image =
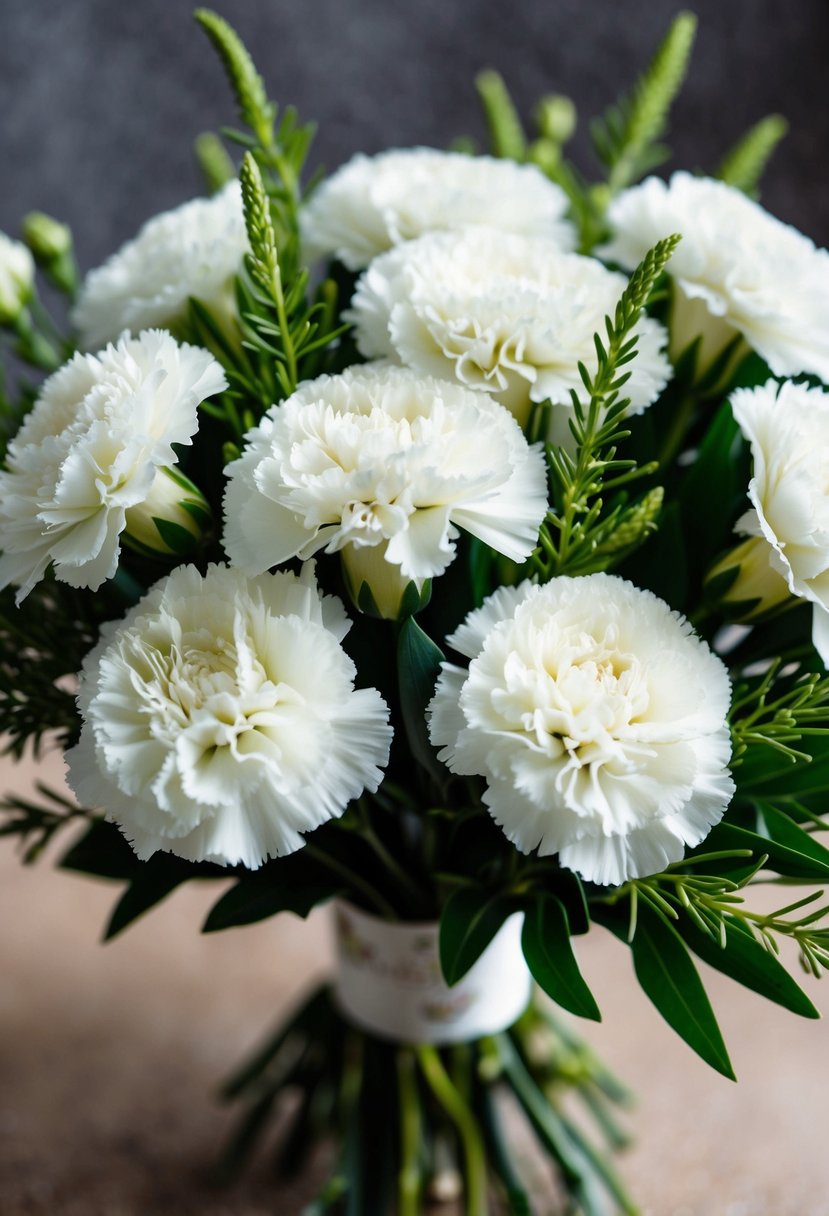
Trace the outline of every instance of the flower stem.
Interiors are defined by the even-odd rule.
[[[415,1071],[415,1057],[409,1049],[401,1048],[397,1053],[397,1062],[401,1147],[400,1168],[398,1178],[398,1216],[419,1216],[420,1208],[421,1174],[418,1163],[421,1140],[420,1110]]]
[[[450,1078],[435,1047],[431,1045],[418,1045],[414,1050],[422,1073],[433,1094],[455,1125],[464,1148],[466,1183],[465,1206],[465,1216],[488,1216],[486,1156],[483,1140],[474,1115]]]
[[[316,846],[309,844],[305,845],[306,854],[314,858],[342,877],[354,891],[362,894],[373,907],[389,920],[398,921],[399,917],[396,911],[389,901],[383,896],[360,875],[340,861]]]

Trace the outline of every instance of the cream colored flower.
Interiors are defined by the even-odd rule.
[[[829,254],[790,226],[779,221],[739,191],[723,183],[677,171],[667,183],[652,177],[614,199],[607,213],[613,236],[601,255],[631,269],[657,241],[677,231],[683,236],[666,269],[678,286],[678,332],[672,332],[672,349],[677,353],[700,334],[705,347],[703,362],[713,358],[733,336],[740,334],[778,376],[795,375],[808,370],[829,381]]]
[[[318,187],[301,215],[301,228],[306,254],[310,259],[333,254],[351,270],[363,269],[377,254],[431,230],[456,230],[471,224],[486,225],[503,232],[545,235],[561,248],[572,249],[576,242],[574,227],[564,218],[569,203],[564,192],[533,165],[520,165],[507,160],[420,148],[388,151],[373,157],[357,155]]]
[[[198,298],[223,319],[234,315],[233,280],[248,249],[239,181],[233,180],[211,199],[195,199],[149,220],[130,241],[86,277],[72,317],[84,349],[93,350],[116,338],[125,329],[138,330],[152,326],[175,327],[186,315],[189,297]]]
[[[379,786],[392,737],[387,708],[375,689],[354,690],[355,667],[339,644],[350,626],[339,600],[321,596],[310,568],[299,578],[287,572],[247,580],[239,571],[212,565],[203,577],[193,566],[180,566],[158,584],[121,621],[104,625],[100,642],[84,662],[78,700],[84,723],[79,744],[67,754],[70,786],[84,805],[100,807],[118,824],[142,860],[161,849],[191,860],[258,867],[266,858],[291,853],[304,845],[304,834],[342,813],[350,800]]]
[[[550,237],[513,235],[472,227],[461,233],[432,233],[408,243],[376,259],[359,281],[347,318],[355,324],[358,348],[368,357],[392,356],[420,373],[452,378],[469,389],[483,390],[508,407],[522,426],[527,422],[533,402],[552,401],[554,408],[554,437],[561,442],[568,432],[572,391],[584,393],[578,362],[594,373],[598,363],[593,335],[605,332],[605,317],[613,312],[627,281],[594,259],[563,252]],[[638,355],[628,368],[632,376],[624,388],[633,412],[639,413],[658,397],[671,373],[663,349],[667,336],[662,326],[648,317],[637,322]]]
[[[615,884],[654,873],[682,858],[685,846],[698,844],[723,815],[735,788],[727,770],[731,749],[727,718],[731,688],[725,666],[692,631],[690,624],[653,595],[617,577],[597,573],[579,578],[558,577],[545,585],[499,589],[447,640],[470,661],[468,670],[445,663],[430,708],[430,735],[452,772],[486,777],[485,802],[497,823],[523,853],[558,854],[562,865],[599,884]]]
[[[121,536],[129,528],[129,512],[150,500],[158,477],[178,460],[173,445],[189,445],[198,426],[198,405],[227,386],[223,370],[206,350],[177,343],[166,331],[150,330],[133,339],[127,335],[95,356],[78,354],[50,377],[7,451],[7,469],[0,474],[0,587],[19,586],[19,603],[53,563],[57,578],[72,585],[96,589],[117,570]]]
[[[786,580],[790,592],[813,603],[813,641],[825,664],[829,665],[829,394],[802,384],[768,382],[760,388],[739,390],[730,398],[734,416],[750,445],[753,461],[753,474],[747,494],[753,507],[738,521],[737,530],[764,541],[770,568]]]
[[[227,468],[230,479],[225,496],[225,548],[231,561],[253,575],[298,555],[306,557],[320,550],[342,553],[355,594],[366,580],[385,615],[396,616],[395,605],[408,582],[421,583],[443,572],[453,559],[458,529],[471,533],[499,552],[520,562],[532,552],[546,508],[546,475],[542,452],[530,447],[510,414],[486,396],[389,364],[357,366],[336,377],[325,376],[304,384],[248,434],[242,456]]]
[[[32,293],[35,269],[33,258],[28,248],[20,242],[12,239],[0,231],[0,324],[10,324],[15,322]]]

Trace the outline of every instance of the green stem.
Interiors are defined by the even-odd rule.
[[[283,348],[285,352],[291,393],[296,387],[298,378],[296,353],[294,347],[289,328],[282,284],[281,270],[277,263],[272,278],[272,293],[276,308]]]
[[[393,921],[398,921],[399,917],[396,911],[389,901],[383,896],[361,876],[336,858],[331,856],[323,850],[311,844],[305,844],[306,855],[314,858],[344,879],[357,892],[361,894],[386,918]]]
[[[463,1145],[466,1171],[465,1216],[488,1216],[486,1155],[483,1140],[474,1115],[452,1082],[435,1047],[431,1045],[418,1045],[414,1049],[422,1074],[437,1100],[455,1125]]]
[[[400,1168],[398,1178],[398,1216],[419,1216],[420,1210],[421,1174],[419,1167],[419,1158],[421,1139],[420,1109],[415,1070],[415,1057],[409,1049],[401,1048],[397,1053],[398,1093],[399,1099],[401,1147]]]
[[[421,907],[426,897],[417,884],[406,872],[393,856],[378,836],[364,808],[361,808],[362,822],[361,837],[369,844],[384,866],[403,890],[413,899],[417,907]]]

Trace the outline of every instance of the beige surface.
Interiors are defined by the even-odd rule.
[[[185,888],[105,948],[98,942],[116,887],[52,870],[48,861],[24,870],[7,841],[0,846],[0,1215],[9,1216],[296,1216],[312,1179],[290,1194],[274,1185],[264,1159],[246,1182],[219,1195],[208,1188],[204,1177],[226,1127],[227,1114],[211,1102],[215,1084],[310,979],[324,972],[328,956],[324,917],[304,924],[292,917],[205,938],[197,931],[217,887]],[[605,1013],[605,1023],[586,1032],[618,1072],[638,1090],[640,1101],[631,1123],[640,1142],[622,1161],[623,1171],[648,1216],[829,1216],[829,1023],[802,1021],[714,975],[710,990],[741,1082],[736,1086],[714,1075],[675,1038],[645,1001],[631,978],[628,952],[599,930],[580,946],[581,963]],[[0,761],[0,789],[21,788],[26,775]],[[817,1004],[829,1012],[829,983],[808,986]]]

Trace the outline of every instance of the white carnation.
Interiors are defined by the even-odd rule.
[[[501,159],[420,148],[388,151],[370,158],[359,154],[331,176],[315,192],[301,214],[301,229],[307,257],[334,255],[351,270],[363,269],[377,254],[431,230],[455,230],[471,224],[485,225],[506,232],[546,235],[561,248],[572,249],[576,243],[575,229],[564,217],[568,207],[567,196],[536,167]]]
[[[497,823],[522,852],[557,853],[562,864],[598,884],[617,884],[653,873],[682,858],[685,846],[698,844],[721,818],[735,789],[727,769],[731,749],[727,715],[731,690],[725,666],[692,631],[689,623],[656,597],[613,575],[596,574],[500,589],[472,614],[448,642],[471,660],[468,671],[445,663],[430,708],[430,736],[453,773],[485,776],[488,786],[484,799]]]
[[[770,567],[785,578],[791,593],[813,603],[813,641],[824,662],[829,666],[829,393],[800,384],[769,382],[760,388],[737,390],[730,399],[734,416],[750,446],[753,459],[753,475],[747,492],[753,508],[742,517],[737,526],[740,531],[765,540]]]
[[[0,231],[0,324],[9,324],[17,319],[23,306],[32,294],[35,268],[33,258],[28,248],[20,242],[12,239]]]
[[[93,350],[116,338],[125,329],[137,330],[154,326],[173,327],[185,317],[189,296],[204,302],[221,318],[233,315],[233,280],[248,249],[239,181],[233,180],[211,199],[196,199],[150,219],[133,238],[98,268],[88,273],[72,316],[84,349]]]
[[[486,396],[391,365],[358,366],[338,376],[324,376],[304,384],[248,434],[243,455],[228,468],[230,479],[225,496],[225,548],[232,562],[255,574],[297,555],[305,557],[323,548],[328,552],[342,551],[358,591],[362,559],[373,552],[405,582],[426,580],[443,572],[453,558],[459,528],[517,561],[531,554],[546,507],[546,473],[541,451],[530,447],[510,414]],[[366,580],[375,589],[371,573]]]
[[[605,332],[605,317],[612,314],[628,280],[593,259],[562,252],[554,240],[541,236],[520,236],[474,227],[460,233],[431,233],[378,257],[359,280],[348,317],[355,325],[358,348],[368,357],[391,356],[422,373],[454,379],[468,388],[487,391],[508,408],[524,426],[533,402],[551,401],[554,407],[554,437],[560,442],[567,433],[572,391],[584,393],[578,362],[595,372],[598,364],[593,335]],[[670,366],[662,350],[668,335],[656,321],[644,317],[637,322],[638,355],[626,370],[632,373],[624,391],[636,413],[655,401],[670,376]]]
[[[53,562],[57,578],[74,586],[95,588],[115,574],[129,510],[148,499],[158,471],[178,463],[173,445],[188,445],[197,428],[199,403],[227,386],[223,370],[206,350],[177,343],[166,331],[150,330],[133,339],[126,335],[96,355],[77,354],[45,382],[39,396],[8,449],[6,470],[0,473],[0,586],[19,585],[19,603]]]
[[[795,375],[808,370],[829,381],[829,255],[792,227],[782,223],[738,190],[723,183],[677,171],[668,184],[654,177],[620,195],[611,204],[608,215],[613,237],[601,254],[624,266],[632,268],[657,241],[677,231],[683,236],[667,267],[686,301],[700,301],[708,315],[702,317],[701,331],[713,354],[734,334],[742,334],[749,345],[762,356],[776,375]],[[673,341],[677,348],[694,339],[696,333],[689,330]],[[722,333],[718,344],[712,329],[718,323]]]
[[[341,814],[350,800],[379,786],[392,737],[387,708],[375,689],[354,690],[355,667],[339,644],[350,626],[339,600],[322,597],[308,568],[300,578],[285,572],[249,580],[235,570],[212,565],[203,577],[193,566],[181,566],[160,582],[121,621],[105,625],[100,642],[84,662],[78,700],[84,723],[79,744],[67,754],[70,784],[83,805],[102,807],[121,828],[142,860],[161,849],[191,860],[258,867],[266,858],[291,853],[305,844],[302,834]]]

